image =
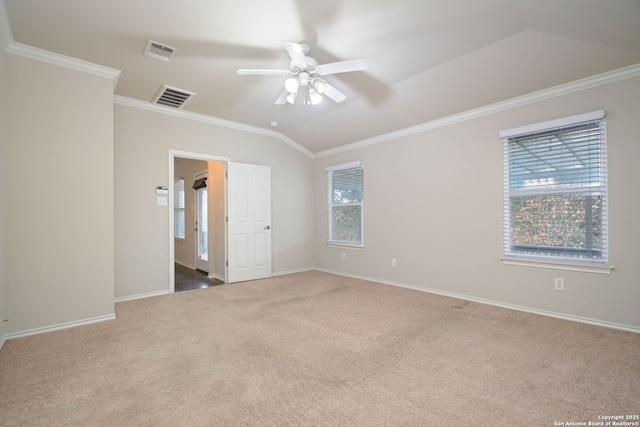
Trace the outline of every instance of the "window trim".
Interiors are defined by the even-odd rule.
[[[500,259],[504,265],[531,267],[558,270],[592,273],[605,274],[610,274],[614,269],[614,265],[603,265],[571,263],[555,262],[538,259],[504,256]]]
[[[573,125],[583,122],[590,121],[600,120],[605,118],[605,110],[599,110],[593,112],[576,115],[529,125],[519,127],[501,131],[499,133],[500,138],[502,139],[535,132]]]
[[[503,143],[503,252],[503,256],[499,259],[506,265],[524,266],[605,274],[610,274],[614,267],[608,264],[608,213],[606,204],[603,223],[605,238],[606,253],[602,260],[583,259],[541,254],[529,255],[531,254],[521,255],[510,253],[508,247],[512,246],[510,197],[518,194],[519,190],[511,191],[509,175],[510,160],[508,150],[508,138],[565,127],[585,122],[594,121],[600,121],[605,119],[604,109],[592,112],[500,131],[499,135]],[[606,198],[608,194],[608,185],[606,179],[607,172],[606,139],[606,124],[604,124],[605,140],[603,149],[605,182],[602,187]],[[571,191],[562,191],[557,194],[573,193]],[[535,195],[534,190],[527,194]]]
[[[182,242],[186,240],[186,200],[185,182],[184,178],[180,178],[174,181],[174,228],[174,240]],[[179,216],[177,214],[178,212],[182,212],[184,234],[184,236],[180,237],[176,235],[176,231],[178,223]],[[178,195],[179,187],[178,183],[182,183],[183,201],[185,205],[182,207],[178,207],[179,199]]]
[[[335,207],[331,202],[331,187],[329,179],[330,174],[328,173],[342,170],[359,168],[363,170],[363,163],[359,160],[350,162],[329,166],[325,168],[327,176],[327,194],[326,192],[327,202],[326,206],[327,212],[327,229],[326,227],[327,236],[326,245],[330,247],[339,247],[364,248],[364,178],[362,181],[362,200],[358,203],[342,204],[339,206],[360,206],[360,242],[337,240],[331,240],[332,230],[332,207]]]

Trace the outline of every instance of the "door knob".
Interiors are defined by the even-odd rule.
[[[268,225],[264,227],[265,230],[269,230],[271,227]]]

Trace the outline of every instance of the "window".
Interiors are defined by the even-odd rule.
[[[504,249],[506,257],[527,258],[573,264],[606,264],[608,260],[607,223],[606,145],[604,111],[591,113],[501,132],[504,146]]]
[[[328,223],[328,244],[363,246],[363,170],[361,162],[353,162],[327,168],[328,192],[327,203]]]
[[[185,239],[185,198],[184,179],[180,179],[175,182],[174,190],[175,194],[174,201],[174,230],[176,239]]]

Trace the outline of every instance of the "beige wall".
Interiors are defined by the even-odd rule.
[[[5,293],[7,301],[8,332],[22,331],[114,315],[113,134],[113,81],[108,79],[8,54],[5,58],[5,78],[7,82],[3,98],[4,105],[3,192],[4,254],[3,258]]]
[[[215,277],[221,280],[225,280],[225,264],[226,258],[225,243],[225,208],[224,204],[225,198],[225,164],[221,162],[208,162],[209,184],[209,238],[209,277]]]
[[[315,196],[316,203],[315,264],[318,268],[517,306],[640,328],[640,248],[639,196],[640,122],[640,77],[548,100],[360,149],[317,159],[315,166]],[[609,174],[609,215],[610,261],[616,268],[610,275],[503,265],[500,259],[502,255],[502,147],[497,133],[501,130],[592,111],[604,109],[607,115]],[[359,159],[364,162],[364,251],[326,247],[326,201],[325,166]],[[565,292],[554,291],[554,277],[565,278]],[[398,267],[391,267],[391,257],[397,258]],[[341,261],[341,252],[346,252],[346,259]]]
[[[123,298],[169,290],[169,207],[156,207],[154,190],[157,185],[169,185],[169,149],[229,158],[233,161],[271,166],[272,171],[273,265],[274,273],[305,269],[313,266],[313,223],[313,160],[279,140],[270,137],[222,127],[206,123],[117,104],[115,108],[115,183],[116,297]]]

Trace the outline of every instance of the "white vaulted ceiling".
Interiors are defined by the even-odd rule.
[[[114,92],[121,96],[150,102],[164,84],[196,93],[183,110],[268,129],[272,121],[279,122],[275,129],[315,153],[616,69],[640,63],[640,0],[325,0],[312,2],[303,0],[4,0],[13,41],[123,71]],[[282,42],[307,42],[312,48],[310,53],[320,64],[364,57],[370,63],[367,71],[328,76],[327,81],[348,96],[340,105],[328,99],[315,106],[273,104],[283,90],[284,76],[238,76],[236,68],[289,68],[289,59]],[[142,56],[149,39],[179,49],[170,63]]]

